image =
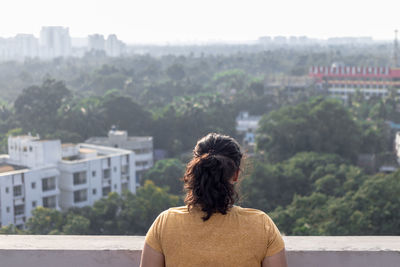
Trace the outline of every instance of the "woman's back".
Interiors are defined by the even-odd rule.
[[[193,157],[187,165],[183,180],[186,193],[185,202],[187,206],[170,209],[160,214],[151,227],[146,236],[146,242],[142,255],[142,267],[158,267],[171,266],[176,267],[183,266],[187,267],[196,266],[218,267],[222,266],[287,267],[283,241],[278,230],[270,218],[264,213],[258,210],[241,208],[233,205],[238,198],[237,186],[243,154],[237,141],[230,137],[214,133],[210,133],[198,141],[193,151]]]
[[[225,215],[218,213],[214,214],[206,221],[203,220],[204,213],[198,209],[191,209],[189,213],[187,206],[182,207],[172,208],[164,212],[159,216],[150,229],[146,237],[146,243],[151,247],[164,255],[166,266],[183,266],[187,267],[194,266],[255,266],[259,267],[263,259],[280,251],[285,247],[278,230],[270,218],[262,211],[234,206]]]

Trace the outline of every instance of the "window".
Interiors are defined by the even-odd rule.
[[[117,184],[114,184],[114,190],[118,189],[117,188]]]
[[[35,208],[37,206],[37,202],[36,201],[32,201],[32,208]]]
[[[73,184],[76,185],[85,184],[86,182],[86,171],[82,171],[84,172],[77,172],[73,174]]]
[[[118,171],[117,170],[117,168],[115,167],[113,167],[114,172]]]
[[[54,190],[56,187],[56,177],[49,177],[47,178],[43,178],[42,181],[42,190],[43,192],[46,191]]]
[[[25,145],[23,148],[23,152],[27,152],[27,147]]]
[[[31,184],[31,188],[34,189],[36,188],[36,182],[32,182]]]
[[[85,189],[82,190],[74,191],[74,203],[76,203],[83,202],[87,200],[87,190]]]
[[[43,200],[43,207],[48,208],[56,208],[56,196],[51,196],[49,197],[44,197]]]
[[[9,188],[7,186],[5,189],[6,194],[7,193],[9,193]]]
[[[6,210],[8,214],[10,211],[10,207],[7,207]]]
[[[110,177],[110,169],[107,169],[103,170],[103,179],[109,179]]]
[[[96,171],[92,171],[92,177],[95,177],[96,175]]]
[[[136,166],[139,166],[137,167],[142,166],[146,166],[148,162],[146,161],[138,161],[136,162]]]
[[[107,187],[103,187],[102,190],[102,196],[105,197],[111,192],[111,187],[109,186]]]
[[[121,175],[125,175],[129,174],[129,165],[122,165],[121,168]]]
[[[29,150],[31,153],[33,149],[32,146],[29,146]]]
[[[23,204],[21,205],[14,206],[14,214],[16,215],[20,215],[24,214],[24,206]]]
[[[95,195],[96,195],[97,191],[96,189],[92,189],[92,194]]]
[[[14,198],[15,197],[22,196],[22,186],[20,185],[16,186],[14,186],[13,191]]]

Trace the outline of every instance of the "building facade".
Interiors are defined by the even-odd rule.
[[[116,130],[114,126],[109,132],[107,137],[92,137],[85,141],[85,143],[90,144],[119,148],[130,150],[135,153],[135,158],[136,178],[138,182],[141,181],[144,172],[151,168],[154,164],[153,147],[153,138],[149,136],[141,137],[129,137],[127,131],[122,131]]]
[[[2,226],[13,224],[19,227],[23,227],[26,221],[32,214],[32,210],[39,206],[57,209],[66,209],[73,207],[91,206],[96,201],[112,192],[120,193],[125,190],[136,193],[136,185],[134,152],[128,150],[85,144],[63,144],[58,140],[41,140],[37,137],[29,136],[18,136],[8,138],[8,147],[9,155],[0,155],[0,222]]]
[[[331,95],[346,101],[357,92],[362,93],[366,99],[374,96],[383,97],[389,95],[390,90],[394,90],[398,95],[400,92],[400,68],[380,67],[367,67],[345,66],[337,64],[333,64],[331,67],[323,66],[312,66],[309,71],[309,76],[314,79],[315,84],[322,89],[325,89]]]
[[[42,27],[40,34],[40,54],[41,58],[47,59],[51,59],[57,57],[67,57],[71,55],[71,39],[69,33],[69,28],[66,28],[58,26],[50,26],[48,27]]]
[[[242,143],[243,147],[247,150],[248,155],[252,155],[254,153],[255,147],[255,142],[256,132],[259,126],[259,120],[260,122],[262,116],[259,116],[249,115],[249,112],[245,111],[241,111],[243,112],[240,112],[236,119],[236,131],[242,138]]]

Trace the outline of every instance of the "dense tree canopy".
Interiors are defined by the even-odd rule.
[[[145,174],[143,182],[136,195],[129,193],[118,195],[114,193],[99,201],[92,207],[74,208],[64,212],[38,207],[27,222],[27,230],[20,230],[11,225],[0,229],[0,233],[61,234],[144,234],[156,216],[168,207],[182,204],[182,185],[180,179],[184,170],[183,164],[198,139],[211,131],[236,136],[235,119],[240,111],[248,111],[253,115],[263,115],[257,135],[257,152],[251,160],[253,165],[248,176],[244,178],[242,187],[243,205],[263,210],[271,214],[283,233],[295,235],[338,235],[399,234],[398,201],[396,194],[399,190],[399,174],[376,174],[378,167],[389,162],[396,164],[393,149],[394,132],[390,126],[394,123],[400,123],[399,100],[395,89],[391,88],[387,96],[366,98],[359,90],[345,104],[329,98],[326,91],[306,85],[300,89],[290,88],[290,80],[307,81],[308,68],[312,65],[329,65],[333,62],[355,65],[388,66],[387,45],[358,47],[314,47],[312,51],[305,49],[266,49],[262,46],[213,47],[213,52],[201,47],[167,48],[177,53],[169,56],[159,47],[160,56],[142,55],[120,58],[107,58],[104,53],[88,53],[82,58],[57,59],[45,62],[33,59],[22,62],[0,62],[0,152],[6,153],[8,135],[38,133],[44,138],[58,138],[65,142],[81,142],[92,136],[105,136],[112,124],[130,134],[154,136],[154,148],[165,150],[170,158],[157,162],[153,168]],[[376,168],[368,175],[356,165],[358,155],[367,154],[376,159]]]
[[[348,159],[355,160],[360,148],[360,130],[357,124],[343,105],[337,101],[329,99],[317,98],[308,102],[294,106],[283,107],[282,109],[270,113],[261,120],[258,132],[258,138],[257,143],[258,149],[265,152],[270,160],[276,161],[280,161],[288,158],[299,152],[308,151],[314,151],[320,153],[334,153]]]

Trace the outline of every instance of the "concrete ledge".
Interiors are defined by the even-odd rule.
[[[41,236],[19,235],[0,235],[0,260],[1,266],[14,267],[36,266],[40,267],[55,266],[59,267],[82,266],[88,267],[107,266],[134,267],[139,265],[141,252],[144,242],[144,237],[140,236]],[[292,237],[284,237],[287,251],[289,266],[294,267],[376,267],[398,267],[400,262],[400,237],[388,236],[378,236],[370,237],[366,236],[330,237],[323,236],[317,237]]]

